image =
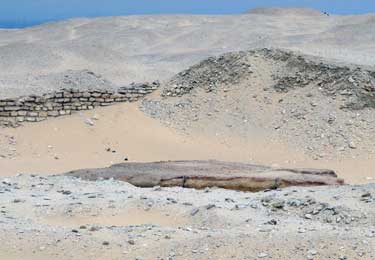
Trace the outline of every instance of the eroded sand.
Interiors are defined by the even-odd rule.
[[[319,160],[314,160],[305,155],[296,148],[286,144],[270,142],[261,132],[254,130],[251,138],[244,140],[234,135],[216,136],[212,134],[199,134],[189,135],[180,133],[175,130],[161,124],[156,120],[148,117],[138,110],[138,104],[119,104],[114,106],[78,113],[71,116],[58,118],[35,124],[26,124],[22,127],[11,129],[1,129],[0,139],[5,135],[13,138],[14,144],[3,142],[1,150],[10,149],[14,155],[4,158],[0,157],[0,172],[1,176],[15,175],[19,173],[29,173],[52,174],[61,173],[75,169],[103,167],[122,162],[127,158],[131,161],[147,162],[165,160],[173,160],[214,159],[228,161],[236,161],[278,166],[328,168],[336,170],[339,176],[345,179],[347,183],[355,184],[372,182],[375,177],[375,160],[372,155],[364,154],[355,158],[341,158],[333,161]],[[93,126],[86,123],[88,118],[93,122]]]

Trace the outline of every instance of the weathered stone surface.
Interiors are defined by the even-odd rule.
[[[334,171],[329,170],[307,169],[286,169],[240,163],[213,161],[171,161],[167,162],[141,163],[126,163],[114,165],[108,168],[96,169],[88,169],[69,172],[67,175],[79,177],[83,179],[95,181],[101,179],[108,179],[112,178],[130,183],[136,186],[143,187],[152,187],[156,186],[167,187],[177,186],[201,189],[208,187],[218,187],[228,189],[247,191],[256,191],[294,186],[342,185],[344,181],[338,178]]]

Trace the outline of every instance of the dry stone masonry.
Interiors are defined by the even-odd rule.
[[[35,122],[42,121],[50,117],[55,117],[72,114],[75,111],[95,109],[95,107],[106,106],[116,103],[123,102],[133,102],[138,100],[146,95],[151,93],[159,87],[159,82],[150,83],[132,84],[130,86],[122,87],[117,90],[93,89],[83,91],[78,89],[63,89],[59,91],[40,96],[34,95],[17,98],[4,99],[0,100],[0,125],[5,126],[15,126],[23,122]]]

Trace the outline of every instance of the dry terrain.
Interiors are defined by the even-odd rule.
[[[63,88],[86,89],[116,89],[134,82],[160,81],[160,88],[137,102],[119,104],[82,111],[36,123],[24,123],[18,127],[0,127],[0,260],[87,259],[165,259],[291,259],[375,259],[375,135],[375,14],[349,16],[327,15],[311,9],[259,8],[240,15],[176,15],[112,17],[89,19],[75,19],[15,30],[0,29],[0,99],[45,94]],[[273,188],[253,193],[212,187],[198,190],[179,187],[164,187],[140,188],[118,180],[133,163],[167,161],[171,160],[215,160],[263,165],[278,168],[313,168],[334,170],[347,184],[338,186]],[[91,181],[61,174],[75,170],[101,168]],[[160,164],[147,164],[147,174],[167,174],[155,166]],[[226,174],[237,173],[231,167]],[[210,168],[211,172],[218,175],[216,168]],[[102,180],[101,175],[115,178]],[[206,169],[199,165],[197,172]],[[110,173],[116,166],[119,172]]]
[[[46,24],[29,28],[12,30],[0,29],[0,97],[17,96],[22,94],[43,93],[64,85],[61,79],[64,74],[73,79],[78,71],[89,70],[101,75],[107,80],[120,85],[143,81],[164,80],[207,57],[233,51],[270,47],[287,48],[305,53],[357,64],[375,65],[375,14],[355,16],[324,15],[315,11],[311,12],[304,9],[277,11],[269,8],[238,15],[179,15],[111,17],[91,19],[76,19]]]

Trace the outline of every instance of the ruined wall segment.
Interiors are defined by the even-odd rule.
[[[92,89],[83,91],[76,89],[63,89],[52,93],[48,93],[40,96],[34,95],[16,98],[0,99],[0,126],[16,126],[23,122],[35,122],[42,121],[50,117],[55,117],[69,115],[77,111],[94,109],[96,107],[106,106],[122,102],[134,102],[158,89],[160,85],[159,82],[153,82],[151,83],[131,84],[130,86],[122,87],[116,90]]]

